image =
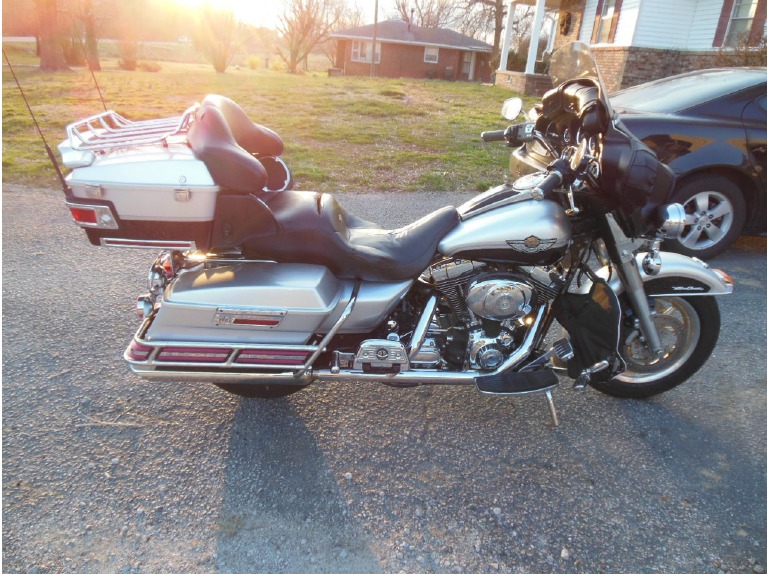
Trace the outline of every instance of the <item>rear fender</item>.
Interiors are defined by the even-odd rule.
[[[693,296],[704,296],[725,295],[733,293],[733,281],[728,275],[719,270],[712,269],[705,263],[698,259],[671,252],[660,252],[661,265],[659,272],[655,275],[650,275],[645,272],[642,265],[646,253],[640,253],[636,255],[636,261],[645,289],[646,295],[651,297],[670,296],[688,297]],[[623,293],[625,289],[617,272],[609,267],[604,267],[596,271],[597,275],[605,279],[617,294]],[[581,294],[587,294],[590,288],[590,282],[586,282],[576,291],[571,291]]]

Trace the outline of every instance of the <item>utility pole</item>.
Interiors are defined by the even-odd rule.
[[[372,48],[372,59],[370,76],[375,78],[376,74],[375,65],[376,65],[377,47],[377,36],[378,14],[378,0],[375,0],[374,23],[373,37]]]

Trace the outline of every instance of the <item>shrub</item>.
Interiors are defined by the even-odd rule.
[[[151,72],[157,72],[161,71],[161,66],[158,62],[150,61],[145,62],[140,62],[137,67],[142,71]]]
[[[752,47],[748,34],[744,34],[739,36],[735,45],[720,48],[716,56],[715,61],[717,66],[731,67],[746,66],[758,66],[763,67],[767,65],[767,40],[766,35],[762,37],[757,45]]]
[[[134,71],[137,67],[137,60],[139,49],[139,44],[135,41],[121,41],[118,48],[119,52],[119,59],[118,64],[121,69],[129,71]]]
[[[246,58],[245,64],[249,69],[254,70],[261,68],[263,65],[262,58],[255,55],[251,55]]]
[[[268,68],[272,71],[280,71],[282,72],[287,70],[287,65],[281,60],[277,58],[271,61]]]

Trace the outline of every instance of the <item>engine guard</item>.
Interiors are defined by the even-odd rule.
[[[712,269],[705,263],[698,259],[671,252],[659,252],[661,263],[658,273],[652,275],[645,272],[643,264],[646,254],[643,252],[636,255],[636,262],[643,282],[645,286],[645,294],[650,297],[673,296],[680,297],[726,295],[733,293],[733,281],[728,275],[720,270]],[[608,265],[595,271],[596,275],[606,280],[616,294],[621,294],[625,290],[618,273],[613,271]],[[585,282],[573,293],[582,294],[587,294],[592,286],[591,282]]]

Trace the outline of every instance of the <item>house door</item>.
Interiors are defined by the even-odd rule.
[[[475,58],[476,54],[473,52],[463,52],[463,59],[461,71],[461,78],[467,81],[471,81],[473,80],[475,64]]]

